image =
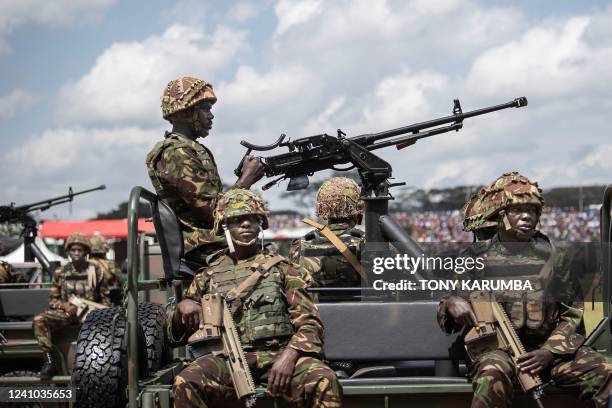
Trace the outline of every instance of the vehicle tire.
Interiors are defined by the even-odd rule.
[[[146,357],[148,372],[152,373],[160,369],[165,362],[168,352],[166,337],[166,312],[163,305],[155,303],[140,303],[138,306],[138,319],[139,323],[142,328],[145,340],[147,353]]]
[[[76,407],[101,408],[114,408],[126,406],[127,368],[127,350],[125,338],[126,330],[126,321],[124,313],[119,307],[111,307],[92,311],[87,317],[79,333],[72,377],[72,381],[77,390],[77,396]],[[139,349],[144,348],[144,336],[139,326]],[[140,371],[142,377],[147,375],[146,365],[141,364]],[[113,334],[113,324],[115,329]]]

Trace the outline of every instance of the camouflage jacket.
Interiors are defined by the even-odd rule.
[[[12,268],[10,264],[4,261],[0,261],[0,283],[11,283],[13,278],[12,277]]]
[[[545,285],[545,296],[541,308],[542,317],[539,327],[531,327],[523,326],[516,331],[527,350],[542,348],[559,355],[575,353],[584,341],[583,313],[584,309],[581,292],[577,279],[571,272],[570,266],[571,260],[565,251],[555,250],[552,262],[552,273]],[[487,271],[491,272],[490,264],[504,260],[512,268],[528,268],[530,263],[537,268],[541,267],[551,252],[544,252],[539,250],[549,240],[542,234],[538,234],[530,244],[531,250],[527,248],[519,253],[512,254],[502,245],[497,236],[490,240],[476,243],[467,252],[467,256],[482,256],[485,260],[485,269],[481,272],[473,270],[461,275],[457,275],[458,279],[472,280],[487,279]],[[439,325],[446,333],[451,334],[459,331],[464,328],[456,324],[447,312],[446,297],[438,305],[437,320]],[[513,309],[515,305],[511,303],[503,303],[514,324]],[[470,294],[462,291],[451,294],[468,300]],[[529,310],[529,303],[524,306]]]
[[[359,287],[361,283],[361,278],[359,274],[329,240],[322,235],[318,230],[313,230],[300,239],[294,240],[290,250],[290,260],[306,268],[313,276],[316,286],[323,287]],[[361,257],[361,247],[364,240],[364,232],[358,229],[350,227],[346,224],[328,224],[329,229],[345,243],[359,261]]]
[[[49,303],[51,309],[59,308],[62,302],[67,302],[72,294],[109,306],[111,305],[110,294],[108,286],[104,278],[102,270],[97,266],[88,262],[88,267],[84,270],[79,271],[70,263],[56,269],[52,277],[52,282]]]
[[[273,284],[281,286],[277,290],[282,294],[282,302],[291,325],[291,334],[286,345],[300,352],[318,356],[322,355],[323,337],[323,326],[318,309],[312,298],[306,290],[311,285],[309,272],[285,259],[268,270],[269,274],[275,274],[280,278]],[[209,263],[210,267],[203,268],[198,272],[184,295],[186,299],[190,299],[199,303],[203,295],[209,293],[216,293],[217,284],[211,284],[215,279],[215,274],[226,273],[232,270],[243,271],[234,282],[237,287],[249,274],[243,273],[252,267],[262,264],[273,255],[265,253],[260,253],[249,259],[236,262],[222,250]],[[189,333],[184,333],[179,339],[174,335],[172,325],[168,325],[168,337],[172,345],[184,345]],[[242,300],[243,305],[252,304],[257,308],[260,301],[247,294]],[[245,329],[241,325],[242,319],[234,315],[238,331],[244,344],[243,335]],[[261,279],[248,293],[256,293],[264,281]],[[169,321],[173,321],[174,307],[170,312]],[[263,301],[263,310],[269,307]]]
[[[120,270],[114,261],[109,259],[103,258],[94,258],[90,257],[89,262],[99,267],[102,271],[106,282],[109,287],[123,287],[123,279],[122,274]]]
[[[164,140],[156,144],[146,157],[146,164],[149,176],[158,196],[165,202],[173,208],[182,225],[186,253],[200,243],[214,239],[214,235],[210,231],[214,222],[212,215],[215,207],[218,195],[222,189],[222,185],[212,153],[202,144],[176,133],[166,132]]]

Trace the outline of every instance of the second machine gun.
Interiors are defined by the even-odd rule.
[[[53,206],[73,201],[74,197],[80,195],[99,190],[104,190],[107,186],[101,185],[97,187],[77,192],[73,192],[72,187],[69,187],[68,194],[45,200],[25,205],[17,206],[13,203],[7,206],[0,206],[0,223],[17,223],[22,225],[23,229],[21,235],[24,240],[24,261],[28,262],[32,262],[36,259],[42,266],[45,272],[50,275],[54,271],[54,266],[46,257],[34,240],[38,234],[37,223],[30,213],[36,211],[44,211]]]

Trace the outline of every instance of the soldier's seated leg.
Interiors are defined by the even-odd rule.
[[[321,408],[342,407],[342,389],[338,381],[336,374],[324,363],[320,360],[310,357],[300,357],[297,361],[289,389],[287,393],[282,396],[287,400],[301,406],[305,406]]]
[[[48,379],[57,373],[61,365],[56,351],[55,353],[52,341],[52,332],[59,329],[78,322],[62,310],[49,310],[35,316],[33,320],[33,329],[34,335],[37,340],[39,347],[43,352],[43,359],[44,363],[39,374],[41,379]]]
[[[510,407],[514,394],[514,384],[516,377],[516,371],[515,367],[507,353],[500,350],[484,353],[476,361],[471,364],[471,375],[474,394],[471,406],[473,408],[499,408]]]
[[[231,375],[225,357],[219,356],[216,357],[210,356],[197,359],[175,377],[173,388],[174,402],[174,406],[183,408],[188,407],[209,407],[214,406],[217,401],[236,400],[236,393],[232,385]]]
[[[612,357],[602,355],[589,347],[584,346],[579,348],[575,355],[563,356],[554,360],[551,370],[551,377],[559,388],[567,388],[577,392],[580,399],[592,399],[595,403],[597,407],[607,407],[608,397],[612,391]]]

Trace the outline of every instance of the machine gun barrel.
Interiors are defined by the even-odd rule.
[[[458,100],[454,99],[455,107],[453,110],[453,114],[448,116],[434,119],[394,129],[371,134],[362,135],[351,138],[360,144],[366,146],[370,145],[379,140],[401,135],[408,133],[415,133],[421,130],[430,128],[450,123],[460,123],[465,119],[513,107],[517,108],[527,106],[528,102],[526,97],[520,97],[509,102],[463,113]]]
[[[69,192],[65,195],[29,204],[16,207],[16,211],[17,210],[25,212],[29,212],[37,210],[46,210],[52,206],[72,201],[74,196],[80,195],[99,190],[107,189],[105,185],[100,185],[100,186],[89,189],[76,192],[73,192],[71,187],[69,187]]]

